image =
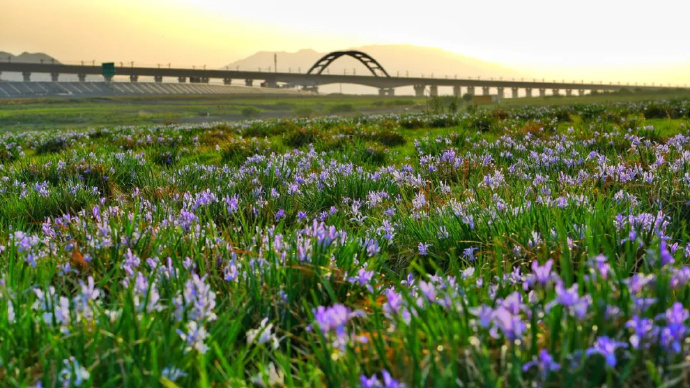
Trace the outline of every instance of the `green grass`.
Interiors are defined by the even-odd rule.
[[[360,386],[362,377],[382,380],[384,371],[410,387],[429,386],[684,386],[690,331],[690,235],[686,226],[690,218],[690,99],[680,99],[545,106],[483,107],[472,113],[361,115],[377,98],[320,97],[303,99],[233,100],[238,107],[290,114],[302,106],[318,105],[319,111],[357,109],[351,116],[172,125],[155,124],[151,99],[137,101],[139,125],[115,125],[24,130],[19,126],[0,135],[0,386],[77,386],[88,387]],[[92,119],[136,100],[116,102],[46,101],[25,104],[52,115],[60,110],[94,104]],[[645,318],[658,335],[642,335],[637,349],[632,321]],[[596,352],[608,338],[618,343],[614,363]],[[203,106],[209,99],[168,99],[162,106]],[[560,368],[528,367],[544,351]],[[533,265],[554,264],[547,277],[533,278]],[[574,295],[564,299],[562,287],[570,287]],[[11,113],[23,105],[3,105]]]

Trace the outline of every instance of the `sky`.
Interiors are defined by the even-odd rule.
[[[303,0],[117,0],[0,0],[0,50],[18,54],[25,51],[46,53],[63,62],[96,61],[132,61],[141,66],[171,63],[175,66],[204,66],[217,68],[260,51],[295,51],[306,48],[324,52],[371,44],[408,44],[440,48],[467,56],[504,65],[524,73],[549,78],[590,78],[606,80],[638,78],[642,81],[657,79],[661,82],[690,83],[690,52],[687,48],[687,18],[690,13],[690,0],[627,1],[607,0],[554,1],[528,0],[461,1],[457,0],[390,1],[374,0],[319,1]]]

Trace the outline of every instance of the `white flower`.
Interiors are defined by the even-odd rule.
[[[82,366],[79,363],[72,355],[67,359],[63,360],[64,366],[58,375],[64,387],[81,386],[82,383],[90,378],[90,373]]]
[[[251,329],[246,332],[247,342],[248,346],[256,341],[260,344],[268,343],[270,342],[272,348],[276,350],[279,346],[279,340],[272,331],[273,324],[268,324],[268,318],[264,318],[261,322],[259,328],[255,329]]]
[[[268,370],[264,370],[256,375],[252,377],[252,383],[257,386],[264,387],[277,387],[284,386],[284,374],[281,370],[277,370],[273,362],[268,365]],[[268,384],[265,384],[265,379],[267,376]]]

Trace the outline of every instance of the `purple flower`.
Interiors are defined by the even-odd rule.
[[[433,244],[425,244],[421,242],[418,245],[419,254],[423,256],[426,256],[428,253],[428,247],[432,245]]]
[[[279,209],[276,213],[275,216],[275,220],[278,221],[284,217],[285,211],[283,209]]]
[[[368,257],[372,257],[376,255],[380,252],[380,248],[377,241],[373,239],[368,239],[365,244],[366,250]]]
[[[353,311],[341,304],[337,304],[330,307],[319,306],[315,309],[313,311],[315,323],[321,330],[325,334],[332,332],[339,336],[342,336],[346,334],[345,327],[349,320],[358,316],[364,316],[364,313],[360,311]]]
[[[670,283],[671,287],[676,288],[680,288],[686,285],[690,280],[690,268],[686,266],[678,269],[676,268],[672,269],[672,275]]]
[[[677,302],[665,312],[665,316],[667,326],[661,329],[661,342],[665,349],[670,350],[676,353],[681,353],[681,344],[688,334],[688,329],[684,322],[688,319],[689,315],[688,311],[684,309],[681,303]]]
[[[463,258],[469,261],[473,261],[475,260],[474,251],[475,251],[479,248],[474,247],[470,247],[463,250]]]
[[[233,214],[238,210],[239,206],[239,196],[236,194],[231,197],[227,197],[227,195],[224,199],[225,204],[226,202],[226,207],[228,214]]]
[[[556,371],[560,370],[560,365],[554,361],[552,356],[548,353],[546,349],[542,349],[539,353],[538,358],[537,356],[533,357],[533,360],[524,364],[523,367],[523,371],[527,371],[533,367],[537,367],[539,371],[542,380],[545,379],[549,372]]]
[[[556,275],[552,273],[553,260],[549,259],[543,266],[539,266],[539,264],[536,260],[532,262],[532,274],[527,275],[522,287],[526,290],[533,287],[538,284],[542,287],[546,287],[550,283],[556,279],[558,279]]]
[[[420,289],[428,301],[433,302],[436,300],[437,294],[437,290],[436,285],[431,282],[420,281],[419,286]]]
[[[402,318],[404,322],[408,322],[410,318],[410,313],[408,309],[403,306],[404,301],[400,293],[395,292],[393,288],[389,288],[386,292],[387,301],[382,306],[384,314],[387,318],[391,319],[402,314]]]
[[[489,328],[492,318],[493,310],[490,306],[482,305],[475,308],[470,308],[470,312],[478,317],[479,321],[479,325],[484,328]]]
[[[347,279],[348,282],[362,286],[366,286],[369,291],[373,293],[373,289],[370,283],[374,275],[374,271],[368,271],[364,268],[360,268],[357,274],[357,276],[353,276]]]
[[[639,349],[642,343],[642,348],[646,348],[649,346],[649,342],[658,335],[658,328],[656,327],[651,319],[641,319],[638,315],[634,315],[626,324],[626,328],[631,329],[633,332],[629,339],[630,343],[634,349]]]
[[[660,249],[660,255],[661,263],[662,267],[671,264],[675,261],[673,256],[669,251],[667,248],[666,238],[663,236],[661,236]]]
[[[512,313],[504,307],[500,306],[492,312],[492,321],[494,324],[494,328],[490,331],[493,338],[499,338],[497,328],[501,330],[506,338],[512,341],[522,338],[523,334],[526,330],[526,325],[522,320],[520,316]]]
[[[626,348],[627,344],[620,342],[614,340],[606,336],[598,337],[593,347],[589,348],[586,353],[588,357],[593,354],[598,354],[602,355],[605,359],[607,364],[612,368],[616,366],[617,361],[616,357],[615,352],[618,348]]]
[[[607,257],[601,254],[591,259],[590,265],[594,270],[597,275],[601,276],[601,278],[605,280],[608,278],[608,274],[611,269],[610,265],[608,261]]]
[[[548,312],[554,305],[559,304],[566,308],[569,313],[570,314],[580,320],[584,318],[591,303],[591,298],[588,294],[580,298],[578,291],[578,285],[576,284],[567,289],[561,284],[557,284],[555,288],[557,298],[546,305],[546,311]]]
[[[381,383],[380,382],[375,374],[368,378],[367,379],[366,375],[361,375],[360,378],[360,387],[363,388],[379,388]]]
[[[208,350],[208,346],[204,344],[204,340],[208,337],[208,333],[203,325],[199,324],[195,321],[191,321],[186,324],[186,332],[179,329],[177,331],[178,335],[186,342],[185,353],[187,353],[192,350],[196,350],[203,354]]]
[[[365,375],[361,375],[360,378],[361,388],[404,388],[405,385],[393,379],[389,372],[385,370],[382,371],[383,383],[378,379],[376,375],[372,375],[369,379]]]
[[[215,303],[216,294],[205,281],[206,276],[200,278],[197,274],[193,274],[191,279],[186,282],[183,293],[175,298],[176,314],[178,321],[182,320],[184,314],[187,313],[187,317],[194,321],[202,322],[207,320],[212,321],[216,319],[216,315],[213,310],[215,307]]]

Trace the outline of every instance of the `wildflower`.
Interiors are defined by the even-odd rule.
[[[385,368],[382,372],[383,383],[378,379],[376,375],[372,375],[369,379],[365,375],[361,375],[360,378],[361,388],[404,388],[405,384],[399,382],[393,379],[391,375]]]
[[[368,257],[372,257],[376,255],[380,252],[380,249],[377,241],[373,239],[368,239],[365,244],[367,255]]]
[[[613,340],[606,336],[601,336],[597,338],[597,339],[593,347],[589,348],[586,353],[588,357],[593,354],[600,354],[605,358],[606,362],[610,367],[615,368],[617,361],[615,351],[619,348],[626,348],[627,344]]]
[[[484,305],[480,306],[475,308],[470,308],[470,313],[471,313],[479,318],[479,325],[484,328],[490,328],[493,311],[491,307]]]
[[[182,294],[177,296],[175,300],[176,308],[176,316],[178,320],[182,320],[183,313],[187,313],[189,319],[200,322],[205,321],[212,321],[216,319],[216,314],[212,311],[215,307],[215,302],[216,294],[211,289],[209,285],[205,283],[206,276],[200,278],[197,274],[193,274],[191,279],[185,283],[185,287]]]
[[[418,245],[418,250],[420,255],[425,256],[428,254],[428,247],[429,247],[433,244],[425,244],[421,242]]]
[[[280,209],[276,212],[275,217],[276,222],[283,218],[285,214],[285,211],[282,209]]]
[[[591,259],[589,263],[590,267],[594,270],[596,275],[599,275],[602,279],[606,280],[611,269],[611,267],[608,261],[607,257],[602,254],[600,254]]]
[[[518,315],[512,313],[502,306],[494,310],[491,317],[495,327],[490,331],[493,338],[499,338],[497,329],[500,329],[507,339],[511,340],[511,341],[522,338],[523,333],[526,331],[526,325]]]
[[[239,205],[239,196],[240,195],[236,194],[231,197],[227,197],[227,196],[223,199],[226,204],[227,213],[231,215],[238,211]]]
[[[551,283],[559,277],[552,273],[553,260],[549,259],[542,267],[536,260],[532,262],[532,273],[526,276],[525,280],[522,287],[526,290],[533,288],[537,285],[545,287]]]
[[[548,373],[558,371],[561,369],[560,365],[554,361],[552,356],[548,353],[546,349],[542,349],[539,353],[538,357],[534,356],[532,361],[528,362],[523,365],[523,370],[525,372],[534,367],[538,369],[541,379],[544,380],[548,374]]]
[[[443,226],[443,225],[439,227],[439,232],[438,230],[437,235],[438,239],[445,239],[449,238],[450,235],[448,231],[447,230],[446,226]]]
[[[681,344],[685,339],[688,334],[688,329],[684,322],[688,319],[689,315],[688,311],[684,309],[682,303],[676,302],[673,306],[666,311],[665,315],[666,323],[666,327],[662,328],[661,333],[661,342],[664,348],[672,351],[675,353],[681,353]]]
[[[268,324],[268,318],[264,318],[261,322],[259,328],[255,329],[251,329],[247,331],[246,335],[247,339],[248,346],[256,341],[259,345],[260,344],[270,343],[271,347],[275,350],[279,347],[279,340],[272,331],[273,324]]]
[[[364,313],[360,311],[353,311],[341,304],[337,304],[330,307],[318,306],[317,309],[313,310],[315,322],[324,334],[332,331],[339,335],[343,334],[345,331],[345,326],[349,320],[355,317],[364,315]]]
[[[475,260],[474,251],[475,251],[479,248],[474,247],[470,247],[463,250],[463,258],[464,258],[470,262]]]
[[[415,197],[412,202],[414,210],[418,210],[422,208],[428,203],[424,194],[424,193],[420,191],[415,196]]]
[[[650,342],[658,333],[658,328],[656,327],[651,319],[645,319],[641,318],[637,315],[635,315],[626,323],[625,327],[632,330],[633,332],[629,339],[633,349],[639,349],[642,344],[642,348],[647,348]]]
[[[667,245],[666,240],[662,235],[660,245],[660,253],[661,265],[662,267],[667,265],[670,264],[674,263],[675,260],[673,256],[669,251],[667,248]]]
[[[189,321],[186,325],[186,332],[178,329],[177,332],[184,341],[185,341],[186,345],[184,352],[187,353],[191,351],[191,350],[195,350],[203,354],[205,354],[208,349],[208,345],[205,345],[204,340],[208,337],[208,333],[204,327],[204,326],[200,324],[195,321]]]
[[[374,271],[368,271],[364,268],[360,268],[357,274],[357,276],[353,276],[347,279],[348,282],[362,286],[366,286],[369,291],[373,293],[373,289],[370,283],[374,275]]]
[[[419,287],[422,292],[422,293],[428,301],[433,302],[436,300],[437,294],[437,290],[436,285],[431,282],[420,281],[419,286]]]
[[[173,382],[177,381],[180,378],[186,377],[187,375],[186,373],[174,367],[168,367],[163,369],[161,373],[161,377],[162,377],[169,380]]]
[[[276,368],[275,363],[271,362],[268,365],[268,370],[263,370],[259,373],[251,378],[252,383],[257,386],[264,387],[281,387],[285,385],[284,380],[284,372]]]
[[[389,288],[386,292],[386,296],[387,300],[382,306],[384,315],[390,319],[392,319],[396,316],[399,316],[402,312],[402,318],[404,322],[408,322],[410,318],[410,314],[408,310],[402,305],[404,301],[401,294],[397,292],[395,292],[393,288]]]
[[[462,279],[465,280],[472,277],[474,275],[475,269],[474,267],[468,267],[468,268],[462,271],[461,276]]]
[[[89,380],[90,374],[84,367],[79,364],[75,357],[71,356],[67,359],[63,360],[64,367],[58,372],[58,376],[64,387],[81,386],[84,382]]]

